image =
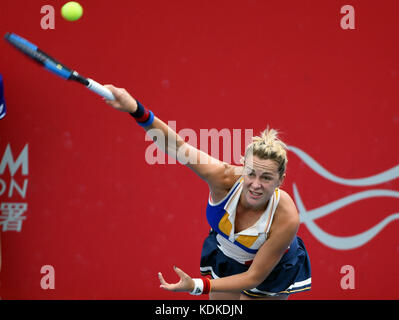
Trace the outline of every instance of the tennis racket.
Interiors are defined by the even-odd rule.
[[[44,68],[66,80],[72,80],[82,84],[92,91],[105,98],[109,100],[115,100],[115,99],[111,91],[106,88],[92,79],[86,78],[79,74],[75,71],[67,67],[47,54],[41,50],[35,45],[31,43],[25,39],[15,34],[11,33],[7,33],[5,36],[5,40],[26,55],[44,67]]]

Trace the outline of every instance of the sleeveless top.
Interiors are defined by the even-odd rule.
[[[206,212],[208,222],[212,229],[217,232],[217,240],[219,244],[219,249],[227,256],[241,263],[246,264],[252,261],[261,245],[266,241],[270,227],[272,223],[274,214],[278,205],[280,197],[280,190],[277,188],[269,200],[268,204],[266,209],[256,223],[250,227],[237,233],[234,231],[236,210],[237,206],[243,187],[244,178],[242,176],[234,185],[224,199],[216,203],[212,203],[211,197],[209,197]]]

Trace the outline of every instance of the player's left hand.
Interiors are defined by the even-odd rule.
[[[157,274],[161,284],[159,287],[169,291],[182,292],[189,292],[193,291],[194,287],[194,282],[190,276],[185,273],[180,269],[176,267],[174,267],[174,269],[177,274],[180,278],[180,281],[176,283],[172,284],[167,283],[160,272]]]

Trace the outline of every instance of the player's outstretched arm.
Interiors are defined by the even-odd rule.
[[[153,121],[147,126],[143,126],[144,129],[162,151],[166,153],[191,169],[210,185],[211,191],[218,192],[222,192],[226,189],[229,189],[236,179],[235,172],[235,167],[218,160],[190,145],[183,140],[176,132],[160,119],[154,115]],[[115,101],[106,100],[107,103],[116,109],[123,112],[127,112],[133,115],[139,110],[139,104],[125,89],[117,88],[112,85],[104,85],[115,95]]]

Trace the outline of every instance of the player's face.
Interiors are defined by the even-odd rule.
[[[248,156],[245,161],[244,170],[244,179],[242,195],[243,204],[254,209],[262,209],[267,203],[276,188],[282,183],[283,177],[280,179],[277,162],[269,159],[261,159],[256,156]]]

